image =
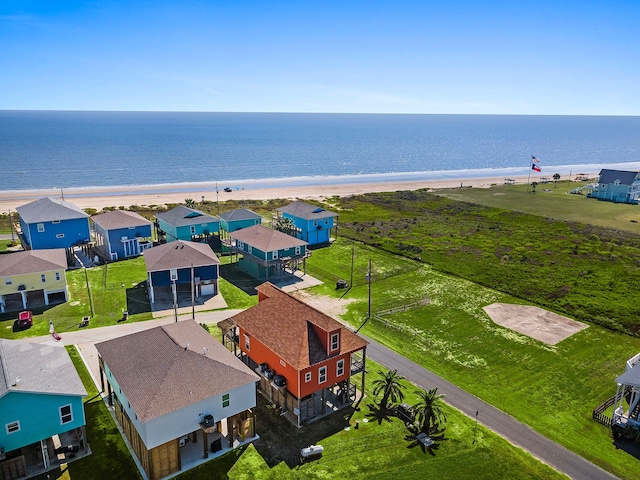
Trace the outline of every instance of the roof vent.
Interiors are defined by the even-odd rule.
[[[17,385],[20,381],[22,379],[18,376],[16,376],[15,379],[14,383],[11,385],[13,386]]]
[[[208,351],[207,347],[203,347],[203,355],[205,355],[206,356],[208,352]]]
[[[184,349],[186,351],[189,347],[190,344],[189,341],[187,341]]]

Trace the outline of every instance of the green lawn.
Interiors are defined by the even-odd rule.
[[[636,459],[613,445],[610,430],[591,420],[591,410],[616,392],[615,378],[624,371],[625,361],[640,351],[640,339],[616,333],[594,325],[553,347],[495,325],[481,308],[494,302],[523,303],[517,299],[470,282],[440,273],[426,265],[394,255],[383,256],[368,246],[356,244],[355,269],[361,272],[371,256],[373,267],[371,293],[373,313],[429,298],[430,304],[384,317],[390,326],[374,319],[368,322],[361,332],[374,338],[529,425],[539,432],[621,477],[630,479],[640,477],[640,465]],[[351,244],[343,239],[326,249],[316,250],[308,262],[311,273],[318,273],[313,266],[318,265],[328,271],[327,265],[351,265]],[[368,304],[368,289],[366,284],[351,289],[344,297],[358,300],[350,304],[346,318],[354,327],[359,327],[367,316]],[[324,285],[310,289],[317,293],[337,296],[345,294]],[[385,272],[400,272],[395,275],[383,276]],[[406,265],[406,273],[402,273],[399,265]]]
[[[487,188],[445,189],[432,191],[435,194],[457,200],[526,213],[568,221],[578,222],[618,229],[640,234],[640,209],[639,205],[631,205],[608,202],[587,198],[583,195],[567,194],[572,189],[586,184],[586,183],[562,181],[555,187],[553,183],[545,185],[538,185],[535,194],[526,192],[532,189],[526,185],[509,186],[505,185],[497,185]]]
[[[393,417],[379,424],[368,416],[370,411],[367,405],[372,401],[372,383],[381,367],[370,361],[366,390],[368,397],[360,403],[359,411],[349,409],[338,412],[327,418],[298,429],[277,414],[264,407],[264,401],[260,400],[257,412],[259,440],[237,458],[237,454],[231,454],[203,465],[179,476],[179,480],[200,480],[222,477],[220,472],[227,471],[229,479],[322,479],[335,478],[380,479],[406,478],[411,479],[484,479],[503,479],[566,478],[503,439],[479,425],[474,437],[475,423],[452,408],[447,408],[448,423],[446,437],[432,455],[422,450],[404,438],[409,433],[401,421]],[[311,444],[321,444],[325,450],[321,459],[299,465],[298,450]],[[277,452],[284,446],[297,453],[289,465]],[[408,403],[415,402],[414,387],[405,383]],[[360,427],[355,429],[357,419]]]
[[[632,334],[640,333],[640,307],[635,299],[640,280],[640,235],[626,231],[609,229],[584,223],[568,222],[521,212],[452,200],[420,189],[414,192],[404,192],[369,194],[340,200],[340,234],[385,250],[430,264],[436,269],[512,295],[583,321],[588,321]],[[583,204],[600,205],[606,202],[590,202],[582,198]]]
[[[49,334],[49,321],[52,321],[57,332],[62,334],[67,331],[75,331],[79,329],[79,323],[84,316],[91,316],[89,328],[108,326],[117,324],[125,310],[129,312],[128,322],[143,321],[153,319],[146,286],[147,275],[143,257],[116,262],[87,269],[70,270],[66,272],[69,294],[68,302],[48,308],[33,309],[34,317],[34,324],[29,330],[15,333],[12,329],[13,323],[17,316],[16,312],[0,315],[0,338],[23,338]],[[257,295],[249,295],[225,278],[221,278],[219,283],[221,293],[230,309],[248,308],[257,302]],[[228,262],[228,257],[221,257],[223,266]]]

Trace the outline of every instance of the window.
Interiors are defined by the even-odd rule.
[[[314,220],[314,226],[317,226],[318,224],[318,220]]]
[[[44,283],[46,282],[46,274],[41,274],[41,282]]]
[[[272,252],[272,259],[278,259],[278,252],[277,250]]]
[[[230,394],[227,393],[222,396],[222,407],[228,407],[230,404]]]
[[[55,272],[55,277],[56,281],[59,281],[61,278],[60,272]]]
[[[247,248],[248,253],[251,254],[252,254],[252,247],[250,244]]]
[[[326,217],[324,221],[325,225],[328,225],[329,221],[328,217],[327,219]]]
[[[336,333],[331,335],[331,346],[330,351],[335,351],[339,349],[339,333]]]
[[[306,383],[310,382],[312,377],[312,373],[310,372],[306,372],[305,375],[305,383]]]
[[[298,247],[295,247],[295,255],[300,255],[301,251],[301,247],[300,246],[296,246]]]
[[[237,248],[242,249],[243,251],[244,247],[244,242],[240,241],[241,240],[237,240]]]
[[[280,360],[280,364],[284,367],[286,367],[287,366],[285,360],[284,362],[281,358]]]
[[[16,432],[20,431],[20,422],[18,421],[14,421],[16,422],[11,422],[6,424],[6,430],[7,434],[15,433]]]
[[[56,238],[64,238],[64,234],[58,234],[57,233]]]
[[[318,379],[319,377],[318,383],[322,383],[326,382],[327,379],[326,374],[327,367],[325,366],[321,367],[320,366],[318,373]]]
[[[175,281],[178,280],[178,276],[177,269],[175,268],[171,268],[170,271],[170,279],[171,281]]]
[[[249,335],[245,334],[244,335],[245,346],[246,350],[250,350],[250,339]]]
[[[194,226],[190,226],[190,232],[192,235],[196,233],[196,227]]]
[[[40,233],[44,232],[45,230],[44,224],[42,223],[38,223],[37,226],[37,231]]]
[[[59,408],[61,424],[65,424],[73,421],[72,409],[71,404],[69,404]]]
[[[336,375],[339,377],[343,375],[344,373],[344,359],[342,359],[338,361],[336,365]]]
[[[60,222],[60,220],[52,220],[52,224],[59,224]]]
[[[5,278],[5,285],[12,285],[13,281],[12,283],[12,278]]]

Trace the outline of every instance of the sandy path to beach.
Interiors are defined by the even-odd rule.
[[[291,186],[274,186],[270,188],[235,188],[230,192],[226,192],[219,186],[217,195],[215,184],[194,184],[106,187],[86,188],[78,189],[70,188],[63,191],[59,189],[8,191],[0,191],[0,212],[5,213],[39,198],[46,196],[59,199],[64,193],[64,199],[71,202],[81,208],[94,208],[99,210],[105,207],[113,207],[137,205],[158,205],[170,203],[183,203],[186,198],[191,198],[199,203],[203,198],[208,201],[245,200],[265,200],[277,198],[294,199],[320,199],[335,196],[348,196],[366,193],[411,190],[427,188],[431,189],[463,187],[488,187],[494,184],[503,184],[505,180],[502,176],[489,178],[464,178],[441,180],[401,181],[385,183],[363,183]],[[512,177],[519,185],[527,181],[527,176]]]

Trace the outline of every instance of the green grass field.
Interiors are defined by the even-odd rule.
[[[366,390],[368,396],[361,402],[359,411],[348,410],[336,412],[332,416],[298,429],[278,415],[258,406],[258,429],[262,438],[245,450],[238,459],[233,453],[178,476],[182,480],[201,480],[220,477],[218,472],[227,468],[229,479],[319,479],[328,478],[391,479],[400,477],[410,479],[501,479],[566,478],[481,426],[476,427],[473,421],[450,408],[446,409],[448,419],[446,437],[432,455],[416,446],[409,448],[413,443],[405,439],[408,432],[401,420],[392,417],[390,422],[384,421],[380,424],[370,419],[368,405],[372,400],[372,383],[381,367],[370,361]],[[269,446],[277,447],[278,443],[299,445],[321,444],[325,449],[322,459],[302,464],[289,465],[273,456]],[[405,382],[406,401],[412,404],[415,400],[414,387]],[[355,429],[357,419],[360,428]]]
[[[432,191],[434,194],[443,196],[451,199],[504,209],[527,213],[543,217],[548,217],[566,221],[579,222],[610,228],[618,229],[640,234],[640,206],[636,205],[619,204],[591,199],[583,195],[569,194],[569,190],[587,184],[583,182],[559,181],[555,187],[553,183],[542,185],[538,185],[535,194],[527,192],[532,188],[526,185],[497,185],[487,188],[440,189]]]
[[[623,372],[626,360],[640,351],[640,339],[617,333],[595,325],[552,347],[494,324],[481,308],[494,302],[523,303],[518,299],[458,278],[443,274],[426,265],[399,256],[383,255],[371,247],[355,243],[355,266],[361,273],[371,257],[373,268],[371,291],[373,313],[415,302],[428,297],[430,305],[420,305],[403,313],[384,316],[388,323],[372,320],[366,324],[361,332],[374,338],[506,412],[548,437],[621,477],[630,479],[640,477],[640,465],[635,458],[613,444],[610,430],[591,420],[591,410],[616,392],[615,378]],[[330,270],[326,265],[350,266],[352,246],[345,238],[326,249],[316,250],[308,262],[310,274],[321,275],[313,266],[320,265],[323,270]],[[359,285],[350,290],[345,297],[358,300],[349,305],[345,318],[355,327],[359,327],[367,316],[368,304],[368,285]],[[331,283],[311,289],[319,294],[337,296],[345,293],[331,288]],[[342,276],[345,267],[335,268]],[[384,272],[397,274],[384,277]]]

